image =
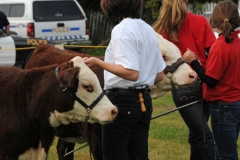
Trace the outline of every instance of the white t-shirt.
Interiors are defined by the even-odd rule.
[[[105,70],[104,71],[104,85],[105,83],[104,90],[115,88],[126,88],[145,84],[150,86],[154,85],[154,81],[156,77],[156,74],[164,70],[165,66],[165,63],[160,52],[159,43],[155,32],[152,27],[142,20],[140,19],[125,18],[117,25],[113,28],[111,36],[111,40],[107,49],[105,53],[105,61],[114,64],[122,65],[125,68],[134,70],[139,71],[139,76],[136,82],[124,79],[117,76]]]

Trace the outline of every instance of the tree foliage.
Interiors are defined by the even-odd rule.
[[[101,9],[100,6],[100,1],[102,0],[77,0],[84,10],[84,11],[88,10],[92,10],[97,11]]]

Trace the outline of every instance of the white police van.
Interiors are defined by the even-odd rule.
[[[10,29],[11,35],[17,35],[26,38],[41,38],[49,41],[64,42],[69,42],[90,43],[89,38],[89,26],[88,21],[84,12],[77,0],[14,0],[0,0],[0,10],[4,12],[7,16],[10,23]]]

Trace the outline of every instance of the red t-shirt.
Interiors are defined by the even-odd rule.
[[[191,50],[196,54],[200,61],[203,67],[205,68],[207,56],[206,57],[205,48],[209,47],[214,43],[215,39],[216,39],[212,29],[209,24],[206,18],[202,16],[193,14],[191,13],[187,13],[186,19],[184,21],[181,27],[179,32],[178,37],[179,42],[174,42],[169,39],[168,35],[164,34],[163,37],[175,44],[180,50],[182,55],[186,52],[187,48]]]
[[[207,89],[205,90],[204,88],[203,93],[204,98],[208,100],[209,101],[213,101],[220,100],[226,102],[234,102],[240,100],[240,50],[239,48],[240,44],[240,40],[238,36],[238,32],[233,32],[230,37],[234,37],[234,39],[232,43],[226,43],[224,37],[220,36],[212,46],[210,50],[209,55],[206,66],[206,75],[207,75],[218,80],[219,80],[218,84],[213,88],[208,87],[205,83],[203,87]]]

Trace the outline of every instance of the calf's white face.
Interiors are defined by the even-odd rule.
[[[163,80],[151,87],[151,97],[153,98],[157,98],[161,96],[167,92],[172,90],[173,88],[173,86],[177,89],[189,86],[190,85],[194,82],[196,81],[197,76],[196,72],[193,71],[188,64],[184,63],[185,64],[180,65],[177,70],[173,73],[171,79],[172,79],[173,85],[172,86],[170,79],[165,74]],[[159,41],[160,49],[161,52],[163,57],[166,64],[166,66],[170,66],[174,63],[180,58],[182,57],[180,51],[177,46],[174,45],[174,44],[167,40],[163,38],[161,34],[156,33]]]
[[[77,56],[71,60],[73,62],[74,66],[75,67],[79,67],[80,71],[78,77],[79,80],[78,87],[76,94],[76,96],[89,106],[96,100],[103,91],[101,87],[98,79],[94,72],[87,66],[85,64],[82,59],[82,58]],[[88,123],[97,123],[104,124],[109,122],[113,120],[117,115],[118,110],[117,110],[116,106],[113,105],[108,98],[104,95],[102,99],[94,106],[89,115]],[[73,107],[74,109],[67,112],[64,112],[60,113],[56,111],[51,115],[50,122],[53,127],[57,127],[61,123],[65,124],[69,124],[71,122],[87,121],[88,113],[87,111],[79,102],[75,101]]]

